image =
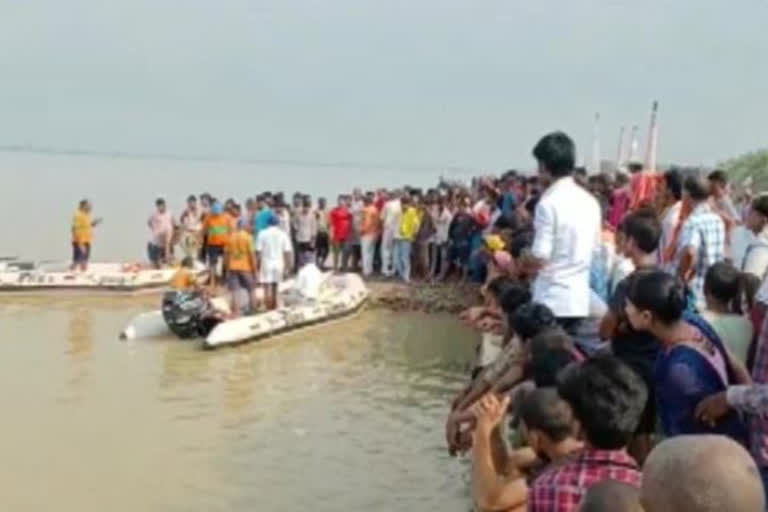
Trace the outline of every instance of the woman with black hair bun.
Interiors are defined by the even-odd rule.
[[[744,368],[735,362],[714,330],[701,318],[688,312],[686,289],[680,280],[662,271],[653,270],[636,274],[629,288],[625,310],[628,320],[635,330],[649,332],[659,339],[661,347],[654,369],[654,377],[658,409],[664,436],[708,433],[725,435],[744,444],[746,437],[745,427],[737,413],[733,412],[725,416],[714,426],[696,420],[695,408],[702,399],[709,395],[723,391],[730,385],[747,382],[749,378]]]

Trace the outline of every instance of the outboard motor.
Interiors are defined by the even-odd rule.
[[[213,315],[208,301],[198,292],[183,292],[173,291],[165,293],[162,303],[162,315],[171,332],[183,340],[207,335],[217,322]]]

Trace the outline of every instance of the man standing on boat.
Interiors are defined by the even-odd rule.
[[[185,258],[190,258],[197,259],[202,245],[202,213],[198,205],[197,199],[195,195],[190,195],[187,200],[187,207],[181,215],[180,222],[182,228],[181,247]]]
[[[91,214],[92,206],[86,198],[80,201],[78,209],[74,215],[71,228],[72,234],[73,260],[71,267],[73,271],[78,268],[84,272],[87,270],[91,249],[93,232],[92,228],[101,223],[101,219],[91,220]]]
[[[171,253],[170,249],[174,228],[174,223],[173,218],[169,211],[163,198],[156,199],[156,210],[150,217],[148,221],[148,225],[151,231],[151,239],[148,245],[148,256],[150,261],[154,267],[159,269],[162,265],[167,264]]]
[[[226,262],[227,286],[231,295],[231,311],[235,317],[240,316],[240,312],[238,292],[242,289],[248,293],[250,313],[254,313],[255,307],[254,295],[256,278],[256,259],[254,254],[253,239],[248,230],[248,223],[241,219],[236,232],[230,236],[225,250]]]
[[[292,245],[288,234],[279,227],[280,221],[278,217],[274,215],[269,218],[269,226],[260,232],[256,241],[257,265],[259,272],[259,280],[264,288],[264,296],[265,304],[268,310],[273,310],[277,308],[277,299],[278,287],[290,269],[292,258]]]

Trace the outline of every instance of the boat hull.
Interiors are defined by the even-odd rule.
[[[210,349],[250,342],[346,317],[360,310],[367,301],[369,293],[362,279],[356,274],[343,274],[329,277],[325,282],[318,299],[284,306],[277,310],[226,321],[217,325],[203,342],[203,348]]]
[[[177,270],[173,268],[161,269],[146,269],[135,266],[115,263],[94,263],[84,272],[70,270],[67,264],[61,263],[41,263],[43,264],[10,261],[0,265],[0,293],[22,292],[35,293],[62,291],[114,292],[125,293],[163,290]],[[201,264],[196,270],[200,275],[204,274],[205,269]]]

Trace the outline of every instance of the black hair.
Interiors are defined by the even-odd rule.
[[[193,258],[189,257],[185,257],[181,262],[181,266],[187,268],[193,268],[194,266],[194,262]]]
[[[640,250],[647,254],[654,253],[658,248],[662,230],[661,224],[658,218],[652,210],[638,210],[625,218],[621,223],[620,230],[628,239],[632,239]]]
[[[579,166],[574,169],[573,172],[575,175],[586,178],[587,176],[587,170],[585,167]]]
[[[682,317],[687,305],[685,286],[678,278],[659,270],[648,270],[634,272],[628,279],[628,299],[637,309],[650,311],[658,320],[667,325],[676,322]]]
[[[710,190],[705,180],[703,180],[699,175],[691,175],[684,180],[684,189],[694,201],[702,201],[707,199],[710,194]]]
[[[574,428],[573,414],[568,404],[560,398],[555,388],[546,387],[533,390],[524,397],[518,409],[518,414],[528,430],[536,430],[542,432],[556,444],[575,435]]]
[[[527,303],[531,300],[531,294],[529,288],[525,285],[519,282],[513,281],[506,286],[502,291],[498,301],[503,311],[507,314],[513,313],[521,306]]]
[[[515,284],[515,282],[511,277],[505,276],[498,276],[490,281],[487,286],[487,291],[496,298],[496,300],[500,302],[502,296],[507,289],[511,286]]]
[[[187,202],[197,201],[197,197],[193,194],[191,195],[189,195],[187,199]]]
[[[552,176],[557,178],[571,175],[575,162],[575,145],[569,136],[559,131],[548,134],[541,138],[532,151],[534,157],[539,163],[543,165]]]
[[[528,214],[534,215],[537,206],[541,196],[537,193],[531,196],[526,202],[524,208],[530,213]]]
[[[167,204],[163,198],[157,198],[155,202],[156,206],[159,206]]]
[[[514,233],[508,246],[508,250],[513,258],[519,258],[524,251],[532,246],[534,238],[534,231],[530,226],[525,228],[521,229]]]
[[[639,162],[630,162],[628,165],[628,169],[632,174],[642,171],[644,165]]]
[[[577,361],[575,353],[575,349],[572,338],[559,326],[553,325],[544,329],[531,339],[529,343],[530,358],[526,367],[526,375],[533,380],[537,387],[555,386],[557,382],[557,376],[567,366]]]
[[[518,177],[518,172],[515,170],[507,170],[502,174],[501,178],[502,180],[515,179]]]
[[[515,311],[508,316],[509,325],[513,332],[517,334],[522,340],[530,340],[546,329],[553,327],[557,325],[556,318],[551,309],[541,303],[529,302],[522,305]]]
[[[595,449],[608,450],[618,450],[626,447],[634,434],[644,410],[648,396],[648,391],[644,382],[632,369],[612,355],[598,355],[579,364],[569,366],[560,373],[557,388],[559,395],[570,405],[576,419],[580,422],[585,438]]]
[[[628,184],[630,180],[627,174],[622,172],[618,172],[616,175],[615,182],[614,182],[616,187],[619,188],[623,186]]]
[[[757,197],[753,200],[751,204],[751,208],[761,214],[768,217],[768,194],[764,194]]]
[[[705,275],[704,286],[704,291],[723,304],[728,305],[731,312],[741,314],[741,302],[743,290],[743,281],[741,272],[732,265],[725,262],[719,262],[710,266]]]
[[[728,181],[728,177],[726,172],[722,170],[718,169],[711,172],[708,176],[709,181],[717,183],[721,185],[727,185]]]
[[[79,201],[79,208],[81,209],[85,208],[85,206],[89,204],[89,203],[88,199],[83,199]]]
[[[664,173],[664,179],[666,187],[677,202],[682,199],[683,179],[682,173],[677,169],[670,169]]]

